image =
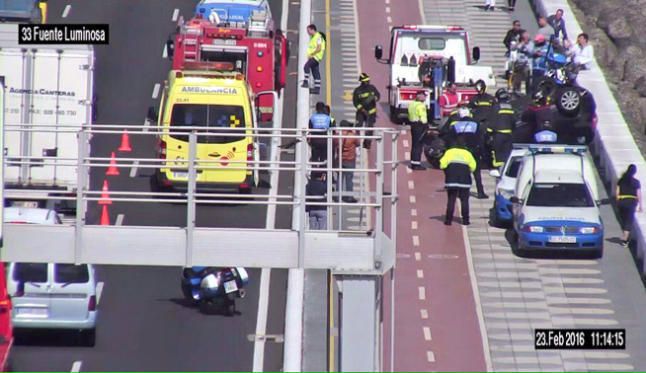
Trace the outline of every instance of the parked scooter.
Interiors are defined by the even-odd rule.
[[[235,301],[236,298],[243,298],[245,294],[244,286],[248,284],[249,278],[246,270],[242,267],[196,267],[186,268],[182,271],[181,287],[183,294],[186,299],[191,301],[199,307],[200,311],[206,314],[212,314],[223,313],[229,316],[234,315],[236,310]]]

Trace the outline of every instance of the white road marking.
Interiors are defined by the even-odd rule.
[[[82,365],[82,361],[74,361],[71,370],[71,372],[80,372]]]
[[[413,180],[409,180],[408,183],[408,188],[411,190],[413,190],[415,186],[414,187],[414,182]]]
[[[411,209],[411,216],[417,216],[417,210],[415,209]]]
[[[157,99],[159,94],[160,86],[159,82],[158,84],[157,82],[154,86],[152,94],[152,98],[155,99]]]
[[[410,196],[409,197],[409,201],[411,204],[415,204],[416,202],[416,196],[412,195]]]
[[[404,159],[411,159],[410,154],[410,152],[409,151],[405,151],[404,155],[405,155]]]
[[[408,146],[409,148],[409,143],[407,139],[404,139],[403,142],[403,146],[407,148]]]
[[[433,363],[431,362],[435,362],[435,356],[433,352],[433,351],[428,350],[430,351],[427,351],[427,361]]]
[[[115,224],[116,226],[120,226],[124,224],[123,223],[125,216],[124,214],[118,214],[116,218]]]
[[[131,168],[129,176],[132,178],[133,178],[137,177],[139,161],[137,160],[133,162],[133,166]]]
[[[67,18],[71,9],[71,4],[67,4],[64,9],[62,14],[62,18]]]
[[[386,13],[390,13],[391,12],[391,8],[388,6],[386,6],[385,11]]]
[[[390,0],[385,0],[386,5],[387,4],[390,4]]]
[[[411,228],[412,230],[416,230],[418,229],[418,225],[417,221],[412,221],[411,224]]]
[[[425,309],[420,309],[420,317],[423,319],[428,319],[428,311]]]
[[[167,59],[168,57],[167,45],[165,43],[163,47],[162,57],[163,59]]]
[[[387,16],[387,23],[391,24],[392,23],[392,19],[391,16]]]
[[[421,261],[421,254],[420,252],[415,252],[414,254],[416,262],[417,261]]]
[[[417,247],[421,245],[420,244],[419,236],[415,235],[412,237],[413,245],[413,246]]]
[[[431,341],[432,337],[431,335],[431,331],[429,327],[423,327],[424,340],[425,339],[427,341]]]
[[[96,302],[99,306],[102,295],[102,294],[104,287],[104,282],[100,281],[102,282],[98,282],[95,290],[96,294]]]
[[[417,278],[424,278],[424,275],[423,270],[419,269],[417,271]]]
[[[177,8],[175,8],[173,12],[171,20],[173,21],[171,22],[177,22],[177,21],[179,14],[179,9]]]
[[[406,167],[406,172],[407,174],[411,174],[412,172],[412,170],[408,167]]]
[[[419,286],[418,289],[418,296],[419,300],[424,300],[426,299],[425,292],[425,287],[423,286]]]

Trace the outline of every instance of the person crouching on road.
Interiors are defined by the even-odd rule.
[[[319,136],[328,134],[331,126],[331,117],[326,112],[325,104],[322,102],[318,102],[315,109],[316,111],[310,118],[309,124],[310,134]],[[323,137],[312,137],[307,140],[311,147],[311,162],[317,162],[321,163],[327,161],[328,139]]]
[[[342,178],[343,184],[342,201],[348,203],[355,203],[358,201],[352,196],[353,190],[353,184],[354,170],[356,167],[356,151],[357,147],[361,146],[361,140],[357,137],[358,133],[352,128],[354,124],[346,120],[341,120],[341,129],[341,156],[342,160],[341,164],[342,168]],[[338,138],[334,140],[338,142]]]
[[[469,225],[469,202],[471,182],[471,173],[475,172],[477,163],[476,159],[466,146],[466,142],[464,136],[459,136],[454,145],[447,149],[440,161],[440,168],[445,172],[445,188],[447,192],[447,203],[446,214],[444,222],[445,225],[451,225],[453,218],[456,199],[460,199],[462,218],[463,225]]]
[[[370,77],[367,73],[362,73],[359,78],[360,84],[353,92],[353,104],[356,109],[356,121],[358,127],[366,127],[373,128],[376,122],[377,108],[377,103],[380,99],[380,94],[376,87],[370,83]],[[365,139],[363,142],[363,147],[370,150],[371,143],[370,139]],[[371,131],[366,131],[365,136],[370,136],[374,133]]]
[[[422,141],[425,135],[428,125],[427,110],[425,102],[426,96],[425,91],[419,91],[416,97],[416,100],[410,103],[408,109],[408,119],[411,126],[411,140],[412,144],[411,155],[410,168],[414,170],[426,170],[421,164],[421,157],[423,146]]]
[[[311,94],[320,94],[321,79],[319,67],[319,63],[323,59],[326,48],[326,40],[322,33],[317,31],[317,27],[313,24],[307,25],[307,32],[310,36],[310,40],[307,49],[307,55],[308,59],[304,66],[305,78],[302,85],[303,88],[309,88],[310,71],[314,79],[314,86],[310,91]]]
[[[635,210],[642,212],[642,207],[641,188],[639,180],[635,178],[635,175],[637,170],[635,164],[630,164],[617,183],[616,192],[617,206],[619,211],[621,227],[623,232],[622,243],[623,246],[628,246],[630,231],[633,225]]]
[[[324,203],[326,200],[327,191],[326,174],[324,171],[311,171],[310,179],[306,187],[307,202]],[[313,205],[308,203],[306,206],[306,212],[308,213],[310,230],[327,230],[327,206],[323,205]]]

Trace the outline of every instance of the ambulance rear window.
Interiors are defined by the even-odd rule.
[[[201,127],[205,130],[198,130],[198,143],[204,143],[217,144],[235,142],[244,139],[245,120],[243,106],[194,104],[175,104],[173,107],[170,121],[171,131],[190,132],[190,129],[184,129],[181,127]],[[188,135],[178,134],[172,134],[171,137],[181,141],[188,141]],[[218,131],[208,131],[214,128],[221,128],[224,130]],[[227,133],[227,135],[220,135],[220,133]]]

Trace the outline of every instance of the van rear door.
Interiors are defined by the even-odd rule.
[[[10,293],[13,297],[13,309],[12,313],[14,320],[27,319],[45,319],[49,318],[50,309],[49,288],[51,285],[48,280],[49,278],[49,267],[47,263],[13,263],[10,272],[12,277],[10,282],[13,286],[9,289]]]
[[[64,321],[77,321],[87,319],[89,315],[88,305],[90,296],[94,295],[94,288],[88,265],[60,264],[53,264],[53,278],[50,294],[50,319]]]

